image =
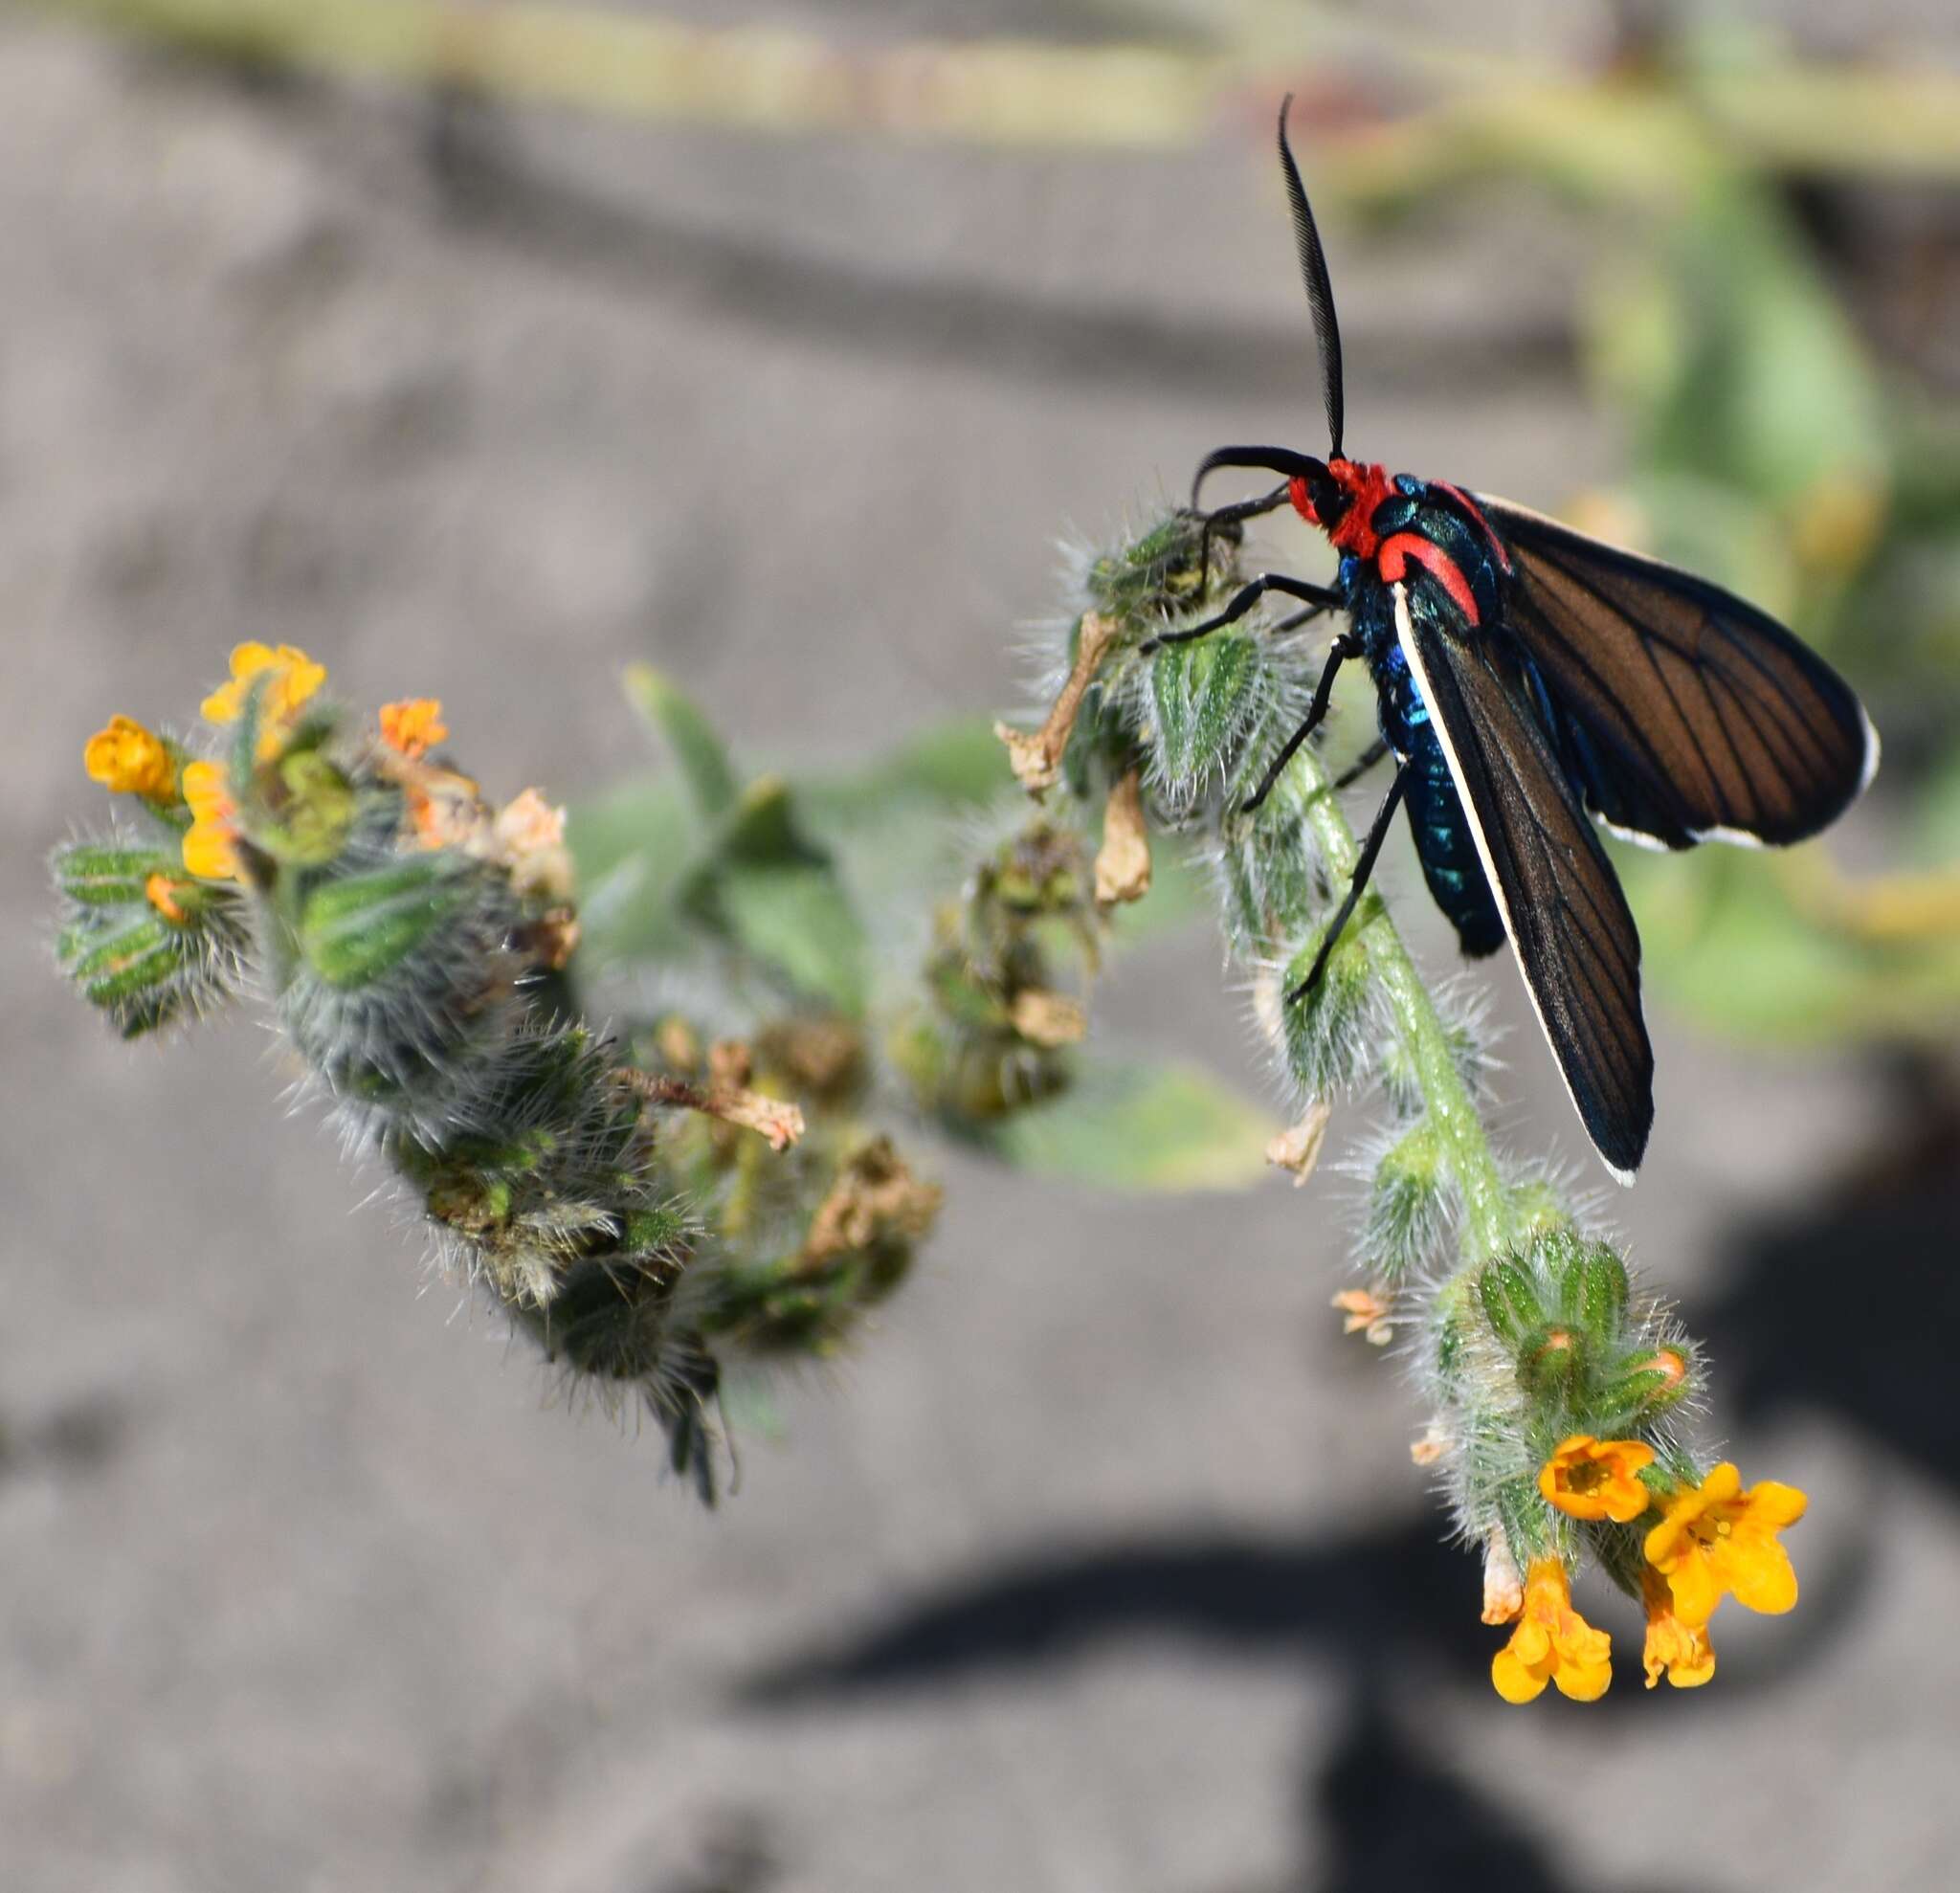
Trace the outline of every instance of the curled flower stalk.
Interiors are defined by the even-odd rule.
[[[499,808],[437,747],[448,735],[434,700],[408,700],[363,719],[324,701],[325,670],[292,647],[245,646],[202,709],[222,746],[211,758],[120,716],[86,746],[88,773],[133,806],[132,826],[57,849],[53,872],[67,911],[56,953],[75,984],[128,1036],[211,1011],[256,982],[350,1147],[378,1155],[423,1215],[442,1272],[486,1295],[574,1386],[608,1404],[639,1400],[666,1433],[674,1469],[713,1498],[719,1395],[728,1368],[833,1350],[904,1277],[939,1206],[869,1115],[870,1084],[850,1026],[787,1003],[721,1007],[749,1029],[732,1034],[676,1012],[609,1031],[584,1014],[573,974],[581,926],[561,813],[531,790]]]
[[[1199,522],[1176,513],[1084,565],[1064,648],[1053,659],[1054,709],[1036,736],[1008,735],[1017,774],[1052,822],[1081,822],[1139,784],[1146,826],[1194,835],[1211,859],[1226,944],[1250,981],[1255,1023],[1288,1091],[1294,1125],[1268,1153],[1305,1181],[1338,1101],[1378,1091],[1382,1119],[1363,1142],[1358,1283],[1335,1296],[1350,1332],[1409,1341],[1431,1413],[1412,1455],[1434,1478],[1460,1537],[1484,1561],[1484,1621],[1516,1626],[1492,1673],[1506,1701],[1527,1702],[1550,1684],[1580,1701],[1596,1699],[1610,1681],[1609,1639],[1571,1609],[1570,1580],[1590,1563],[1648,1610],[1647,1678],[1693,1687],[1713,1674],[1707,1622],[1724,1595],[1755,1609],[1788,1609],[1795,1585],[1773,1533],[1801,1512],[1801,1496],[1771,1484],[1742,1493],[1729,1466],[1703,1475],[1681,1422],[1704,1398],[1702,1352],[1653,1297],[1638,1292],[1617,1250],[1591,1234],[1548,1173],[1501,1155],[1484,1121],[1488,1065],[1477,1013],[1458,986],[1433,987],[1403,943],[1379,891],[1365,893],[1305,997],[1289,999],[1319,954],[1360,852],[1318,747],[1281,748],[1302,719],[1324,660],[1317,638],[1260,611],[1192,642],[1156,641],[1212,614],[1239,586],[1236,539],[1214,531],[1202,568]]]

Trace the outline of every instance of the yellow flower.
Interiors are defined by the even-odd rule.
[[[1676,1612],[1683,1621],[1705,1626],[1725,1592],[1749,1610],[1779,1615],[1794,1606],[1798,1587],[1791,1561],[1774,1534],[1802,1516],[1808,1502],[1801,1491],[1773,1481],[1760,1482],[1742,1493],[1738,1469],[1732,1462],[1721,1462],[1696,1489],[1682,1490],[1667,1503],[1665,1517],[1645,1535],[1645,1558],[1670,1585]]]
[[[236,645],[230,656],[231,680],[202,702],[201,712],[207,721],[221,724],[234,722],[241,714],[248,692],[262,674],[269,673],[261,698],[261,714],[277,747],[278,732],[323,684],[327,671],[297,647],[282,644],[276,650],[255,640]]]
[[[1698,1687],[1709,1681],[1715,1672],[1715,1657],[1708,1637],[1706,1624],[1684,1621],[1678,1614],[1670,1582],[1649,1567],[1642,1572],[1642,1591],[1648,1617],[1643,1656],[1647,1688],[1655,1688],[1664,1669],[1671,1686],[1679,1688]]]
[[[185,766],[181,784],[194,820],[183,838],[182,853],[185,867],[191,875],[208,880],[239,879],[240,867],[234,844],[235,807],[230,796],[225,768],[216,762],[199,761]]]
[[[173,803],[177,793],[177,771],[168,749],[162,740],[142,724],[120,714],[112,717],[108,724],[90,738],[84,748],[84,766],[89,777],[117,792],[134,792],[157,803]]]
[[[1557,1448],[1539,1475],[1540,1491],[1547,1502],[1570,1516],[1588,1521],[1605,1519],[1623,1524],[1635,1520],[1649,1508],[1652,1496],[1637,1475],[1655,1459],[1652,1446],[1634,1440],[1601,1441],[1584,1435],[1568,1436]]]
[[[1504,1701],[1520,1704],[1534,1700],[1549,1681],[1569,1699],[1590,1703],[1604,1694],[1611,1681],[1610,1640],[1606,1633],[1590,1626],[1570,1606],[1569,1579],[1563,1561],[1555,1557],[1533,1560],[1526,1576],[1522,1615],[1506,1647],[1492,1658],[1491,1681]]]
[[[381,736],[384,743],[411,760],[419,759],[434,745],[446,739],[450,731],[441,720],[442,705],[437,699],[403,700],[384,705],[379,714]]]

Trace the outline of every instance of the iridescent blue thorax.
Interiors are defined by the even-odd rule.
[[[1335,580],[1377,691],[1379,734],[1408,771],[1404,794],[1413,836],[1431,895],[1457,930],[1463,951],[1475,957],[1494,951],[1504,940],[1503,922],[1419,686],[1408,666],[1396,634],[1393,589],[1403,589],[1411,611],[1459,639],[1483,635],[1501,617],[1503,552],[1469,500],[1451,489],[1446,497],[1409,476],[1398,476],[1368,519],[1366,534],[1343,534],[1369,548],[1344,555]]]

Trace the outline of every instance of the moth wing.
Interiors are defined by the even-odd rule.
[[[1488,638],[1459,639],[1412,618],[1406,587],[1393,588],[1398,641],[1424,698],[1531,1000],[1579,1117],[1600,1156],[1620,1182],[1630,1184],[1645,1149],[1653,1119],[1653,1056],[1640,1007],[1638,934],[1613,868],[1526,696],[1523,682],[1495,667]]]
[[[1521,507],[1479,497],[1512,563],[1503,615],[1521,652],[1536,666],[1557,706],[1597,748],[1596,772],[1607,792],[1593,794],[1610,821],[1670,846],[1709,838],[1781,845],[1802,839],[1833,822],[1861,791],[1878,767],[1879,740],[1858,698],[1839,675],[1771,617],[1716,585],[1672,567],[1610,546]]]

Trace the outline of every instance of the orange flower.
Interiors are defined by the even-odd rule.
[[[1650,1508],[1651,1496],[1637,1475],[1655,1457],[1653,1448],[1643,1442],[1629,1440],[1600,1441],[1588,1435],[1570,1436],[1556,1449],[1538,1476],[1540,1490],[1547,1502],[1570,1516],[1586,1521],[1608,1519],[1620,1524],[1630,1523]]]
[[[1772,1481],[1760,1482],[1742,1493],[1738,1469],[1732,1462],[1720,1462],[1696,1489],[1684,1489],[1668,1502],[1664,1518],[1645,1535],[1645,1560],[1668,1582],[1677,1615],[1685,1622],[1705,1626],[1724,1594],[1733,1594],[1745,1608],[1767,1614],[1786,1613],[1797,1600],[1797,1583],[1791,1561],[1774,1534],[1802,1517],[1808,1499],[1797,1489]]]
[[[1387,1346],[1392,1339],[1392,1297],[1382,1296],[1366,1287],[1338,1291],[1331,1299],[1331,1305],[1346,1315],[1343,1332],[1348,1335],[1363,1331],[1368,1342],[1375,1346]]]
[[[177,770],[169,750],[163,741],[142,724],[120,714],[112,717],[108,724],[90,738],[84,748],[84,767],[89,777],[117,792],[133,792],[158,803],[174,803],[177,796]]]
[[[1678,1615],[1671,1584],[1649,1566],[1642,1573],[1642,1593],[1648,1615],[1643,1657],[1647,1688],[1655,1688],[1664,1669],[1671,1686],[1679,1688],[1697,1687],[1710,1681],[1715,1671],[1715,1658],[1704,1623],[1686,1622]]]
[[[1669,1392],[1680,1387],[1686,1376],[1686,1361],[1679,1348],[1667,1347],[1659,1350],[1650,1358],[1636,1365],[1635,1372],[1654,1372],[1661,1376],[1662,1389]]]
[[[234,722],[241,715],[248,693],[262,676],[265,679],[260,700],[260,712],[265,727],[259,744],[262,761],[278,748],[286,727],[325,680],[327,671],[299,648],[282,644],[276,650],[255,640],[236,645],[230,656],[231,679],[202,702],[201,713],[209,722],[222,724]]]
[[[182,925],[188,924],[189,917],[176,899],[177,892],[184,884],[162,873],[152,873],[145,880],[145,896],[151,905],[172,924]]]
[[[573,884],[572,859],[563,841],[567,811],[548,805],[535,788],[526,788],[497,814],[492,833],[498,856],[510,870],[513,888],[522,896],[568,900]]]
[[[406,808],[419,846],[428,849],[457,847],[482,854],[490,816],[481,800],[478,783],[460,773],[421,763],[404,773],[403,787]]]
[[[1533,1560],[1526,1581],[1522,1615],[1507,1645],[1491,1659],[1492,1683],[1506,1702],[1520,1704],[1536,1699],[1549,1681],[1569,1699],[1590,1703],[1605,1693],[1611,1681],[1610,1640],[1607,1634],[1589,1625],[1570,1606],[1569,1578],[1563,1561],[1555,1557]]]
[[[411,760],[420,759],[434,746],[446,739],[450,731],[441,720],[442,705],[437,699],[402,700],[384,705],[379,714],[381,737],[384,743]]]
[[[191,875],[208,880],[239,880],[240,866],[234,846],[234,805],[230,795],[224,765],[203,760],[185,766],[181,785],[194,820],[182,840],[183,864]]]

